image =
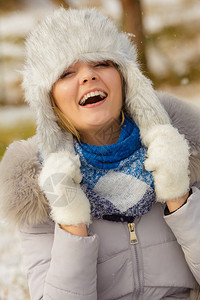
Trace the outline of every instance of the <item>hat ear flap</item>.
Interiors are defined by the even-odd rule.
[[[46,96],[47,99],[43,99],[46,97],[44,96],[42,100],[44,101],[45,109],[40,106],[39,108],[38,106],[37,116],[37,135],[39,147],[42,153],[43,158],[45,159],[49,154],[60,151],[68,151],[72,154],[75,153],[73,145],[73,139],[72,134],[66,131],[63,131],[60,127],[57,122],[57,118],[55,114],[51,105],[52,104],[46,104],[50,102],[49,96]],[[45,115],[44,113],[45,110]]]
[[[167,113],[161,104],[153,88],[150,80],[144,76],[135,64],[130,64],[127,68],[128,72],[126,72],[127,76],[125,80],[127,83],[127,87],[125,105],[126,109],[129,114],[134,120],[140,129],[140,133],[142,141],[145,146],[148,146],[145,141],[145,135],[148,130],[156,125],[170,124],[170,120]]]

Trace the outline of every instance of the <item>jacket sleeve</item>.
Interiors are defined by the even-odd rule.
[[[186,204],[173,213],[165,217],[166,222],[173,232],[177,239],[177,241],[181,246],[185,256],[185,258],[190,269],[198,283],[200,284],[200,190],[196,187],[192,187],[192,195],[188,199]]]
[[[23,253],[25,269],[28,277],[29,292],[32,300],[93,300],[97,299],[96,284],[96,280],[97,276],[96,271],[98,248],[98,240],[97,235],[85,237],[81,237],[70,234],[60,228],[56,223],[55,227],[53,222],[50,221],[43,224],[29,228],[24,228],[20,231]]]

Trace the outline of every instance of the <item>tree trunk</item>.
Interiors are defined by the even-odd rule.
[[[145,42],[143,30],[142,17],[142,12],[141,7],[140,0],[121,0],[121,1],[123,8],[124,13],[123,22],[123,28],[125,32],[130,33],[134,35],[131,39],[136,45],[138,50],[139,60],[140,63],[143,70],[146,71],[147,69],[146,59],[145,52]]]
[[[65,7],[63,8],[67,9],[69,8],[69,4],[68,6],[67,1],[63,0],[51,0],[55,5]]]

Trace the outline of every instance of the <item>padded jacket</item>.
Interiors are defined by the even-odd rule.
[[[43,224],[32,227],[26,227],[21,230],[21,237],[24,255],[24,261],[28,277],[31,299],[36,300],[42,299],[47,300],[130,300],[189,299],[189,289],[195,288],[196,283],[195,278],[200,283],[200,217],[200,191],[193,186],[193,192],[186,204],[173,214],[163,217],[163,206],[159,203],[155,203],[149,213],[135,220],[135,231],[138,243],[130,245],[130,233],[127,223],[118,223],[102,220],[94,220],[88,231],[90,237],[80,237],[67,233],[50,220]]]

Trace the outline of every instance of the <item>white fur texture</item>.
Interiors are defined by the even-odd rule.
[[[25,99],[37,113],[37,132],[39,139],[39,145],[45,159],[51,153],[66,150],[73,153],[73,143],[71,134],[62,131],[57,124],[55,115],[50,103],[49,94],[53,85],[61,75],[65,69],[78,60],[89,61],[95,61],[110,60],[117,64],[124,78],[126,85],[126,95],[125,106],[127,111],[135,121],[139,127],[141,132],[141,137],[145,136],[146,129],[157,124],[165,124],[170,122],[167,114],[158,100],[157,96],[152,87],[151,81],[144,76],[138,68],[136,47],[131,43],[127,34],[120,32],[111,20],[94,9],[89,9],[79,10],[71,9],[67,10],[60,8],[55,11],[53,15],[46,18],[30,35],[26,42],[26,61],[23,72],[23,86],[25,93]]]
[[[159,125],[150,130],[146,135],[146,143],[148,147],[147,155],[148,157],[145,162],[145,168],[149,171],[153,171],[154,182],[157,199],[157,201],[164,202],[167,200],[175,199],[184,195],[189,189],[189,173],[188,169],[189,165],[189,147],[187,142],[183,136],[178,133],[178,130],[168,125]]]
[[[67,225],[90,224],[90,205],[88,200],[86,196],[82,190],[79,184],[82,178],[80,171],[80,162],[78,156],[71,155],[69,152],[59,152],[57,153],[53,153],[48,157],[44,163],[44,165],[39,177],[39,183],[41,188],[44,192],[49,202],[51,209],[51,215],[53,220],[60,224]]]
[[[21,141],[15,142],[9,146],[0,164],[0,209],[1,219],[4,219],[15,226],[21,227],[25,225],[35,225],[48,221],[49,207],[48,202],[38,185],[38,175],[41,171],[42,166],[39,162],[40,158],[39,157],[38,146],[35,137],[25,141]]]

